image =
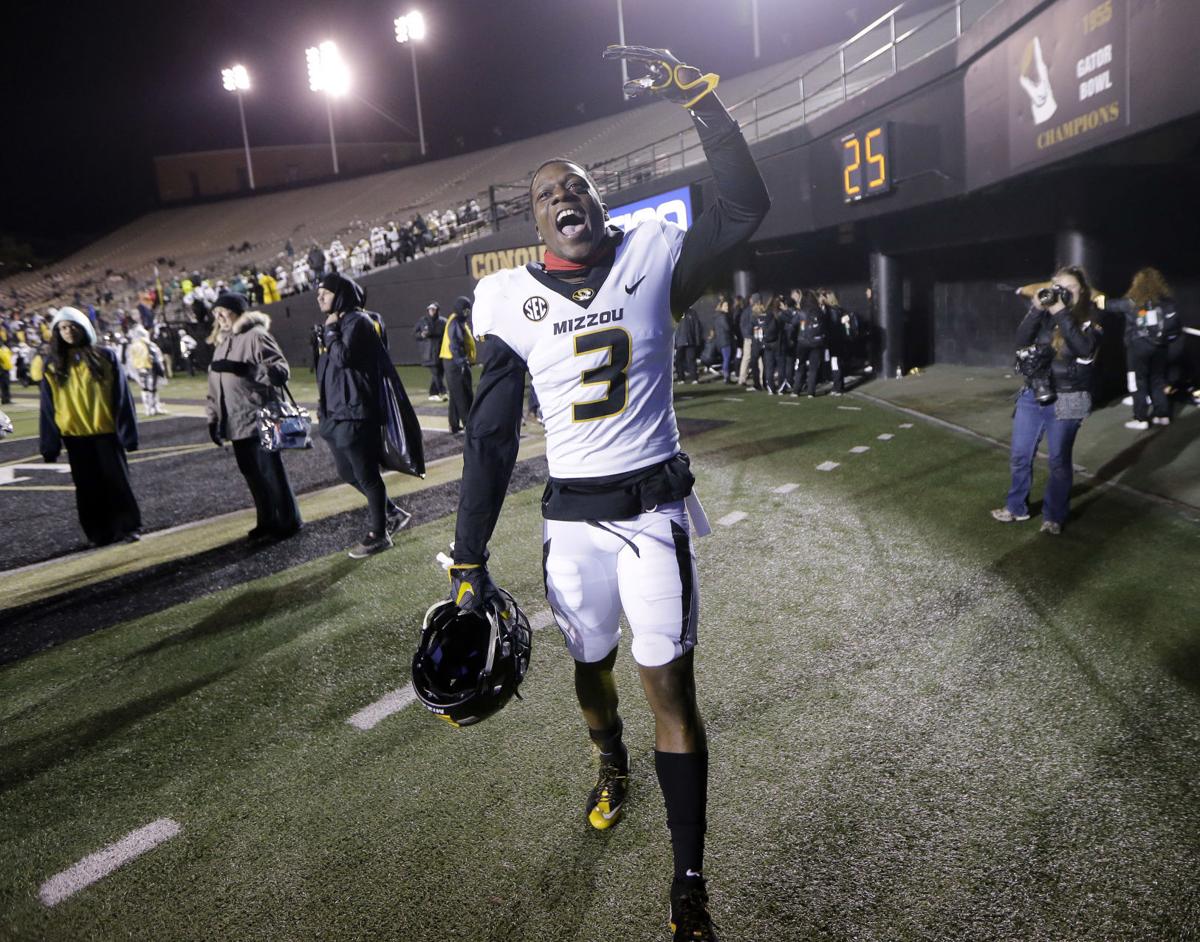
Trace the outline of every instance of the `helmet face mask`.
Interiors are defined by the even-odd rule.
[[[477,612],[462,612],[449,598],[434,604],[426,613],[420,641],[412,662],[412,683],[417,696],[430,712],[457,727],[472,725],[500,711],[514,695],[520,697],[518,688],[527,671],[531,652],[531,629],[528,621],[507,592],[500,590],[500,600]]]

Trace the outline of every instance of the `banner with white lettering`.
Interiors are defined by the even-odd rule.
[[[1013,168],[1057,159],[1085,150],[1115,135],[1129,123],[1129,67],[1126,40],[1128,0],[1061,0],[1038,15],[1025,27],[1006,40],[1008,63],[1008,83],[1010,159]]]
[[[631,203],[609,208],[610,224],[617,226],[623,230],[647,220],[658,220],[673,223],[686,230],[690,227],[693,218],[691,192],[690,187],[686,186]]]

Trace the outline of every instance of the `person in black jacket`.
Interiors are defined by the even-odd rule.
[[[437,302],[430,302],[424,315],[418,320],[413,332],[420,344],[421,364],[430,370],[431,377],[428,397],[430,401],[445,401],[448,397],[445,382],[443,363],[440,353],[446,322],[440,315],[440,307]]]
[[[1171,406],[1167,388],[1167,370],[1169,346],[1180,334],[1178,314],[1165,278],[1156,268],[1143,268],[1136,273],[1125,298],[1105,300],[1104,310],[1122,314],[1125,321],[1125,340],[1129,370],[1134,375],[1133,419],[1125,423],[1125,428],[1143,431],[1153,425],[1166,425],[1170,423]]]
[[[749,300],[739,295],[735,299],[733,314],[733,322],[740,338],[741,353],[738,377],[738,385],[750,388],[757,388],[757,373],[751,374],[753,359],[753,312],[752,301],[758,295],[752,295]],[[751,382],[755,383],[753,387],[748,386]]]
[[[702,329],[699,317],[694,308],[689,307],[685,312],[676,326],[674,340],[676,360],[676,379],[680,382],[689,381],[693,384],[698,383],[697,366],[697,357],[702,345]]]
[[[715,315],[713,323],[714,341],[721,358],[721,370],[723,381],[727,384],[734,383],[730,376],[734,338],[729,299],[723,295],[717,302]]]
[[[1026,377],[1014,410],[1010,460],[1011,483],[1005,506],[991,511],[993,518],[1002,523],[1029,520],[1028,499],[1032,483],[1033,461],[1043,435],[1048,445],[1050,473],[1043,500],[1041,532],[1055,535],[1060,534],[1068,513],[1073,474],[1072,447],[1082,421],[1090,412],[1094,364],[1099,345],[1099,327],[1093,320],[1091,291],[1082,268],[1067,266],[1054,274],[1050,287],[1042,289],[1017,330],[1017,369]]]
[[[461,432],[473,404],[473,393],[471,368],[476,358],[475,342],[471,332],[471,300],[463,295],[454,301],[454,314],[448,319],[441,346],[440,356],[444,363],[449,401],[448,420],[451,434],[457,434]]]
[[[317,294],[318,307],[326,317],[323,327],[323,348],[317,367],[319,402],[319,432],[330,448],[340,477],[368,498],[369,528],[363,540],[348,551],[351,558],[360,558],[384,551],[392,546],[391,534],[408,522],[410,515],[388,498],[380,471],[381,434],[380,393],[380,363],[387,356],[372,319],[364,312],[365,292],[354,280],[333,272],[322,279]]]
[[[825,316],[815,294],[806,288],[801,294],[798,311],[797,332],[797,355],[800,361],[801,367],[796,377],[796,384],[792,394],[799,396],[802,385],[806,388],[808,398],[815,398],[819,373],[824,361],[825,347]]]

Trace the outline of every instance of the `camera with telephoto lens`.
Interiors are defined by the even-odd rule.
[[[1054,402],[1056,398],[1051,367],[1055,352],[1052,346],[1040,346],[1035,344],[1016,349],[1015,368],[1026,378],[1027,384],[1033,392],[1036,400],[1043,405]]]
[[[1074,295],[1068,288],[1056,285],[1051,285],[1038,290],[1036,296],[1038,303],[1044,308],[1051,306],[1057,301],[1061,301],[1064,306],[1071,307],[1074,301]]]

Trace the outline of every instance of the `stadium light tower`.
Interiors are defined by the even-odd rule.
[[[424,39],[426,35],[426,27],[423,15],[415,10],[404,15],[396,17],[394,21],[396,41],[402,45],[408,45],[412,56],[412,63],[421,156],[426,156],[426,146],[423,125],[415,46],[416,42]]]
[[[330,135],[333,171],[336,176],[339,172],[332,111],[332,99],[343,96],[349,91],[350,81],[349,72],[335,43],[331,41],[325,41],[314,47],[310,47],[305,51],[311,90],[325,93]]]
[[[221,73],[224,88],[236,94],[239,110],[248,175],[249,187],[253,192],[255,185],[243,105],[242,93],[250,89],[250,82],[247,69],[239,64],[227,69],[223,69]]]

